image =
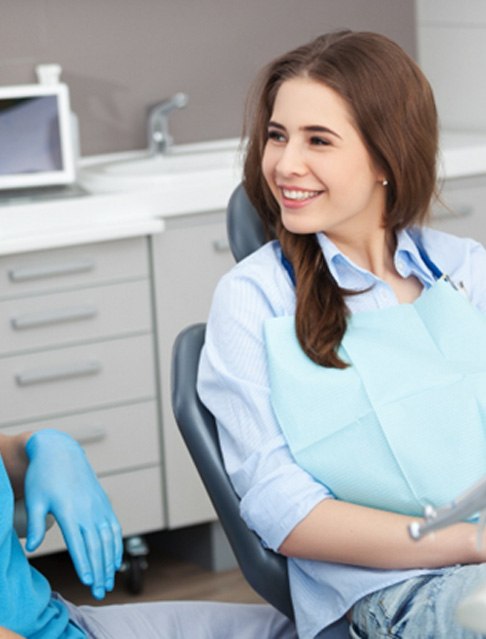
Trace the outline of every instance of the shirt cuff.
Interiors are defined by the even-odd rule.
[[[243,497],[240,504],[240,514],[250,529],[254,530],[262,540],[265,546],[277,551],[286,538],[299,522],[305,518],[316,505],[324,499],[333,498],[332,493],[323,485],[316,481],[299,467],[294,465],[290,465],[279,469],[251,488]]]

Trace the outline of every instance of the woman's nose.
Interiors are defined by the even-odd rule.
[[[298,144],[294,144],[289,141],[282,150],[282,152],[275,167],[278,174],[283,177],[294,175],[301,175],[306,173],[307,169],[304,156]]]

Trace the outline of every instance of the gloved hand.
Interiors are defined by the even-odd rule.
[[[72,437],[59,431],[48,429],[33,434],[28,440],[25,448],[29,461],[25,481],[25,501],[28,519],[26,549],[31,552],[40,545],[45,535],[45,518],[49,512],[56,518],[73,561],[77,573],[83,584],[91,586],[93,597],[101,600],[114,586],[114,572],[120,568],[123,550],[121,529],[110,503],[86,457],[84,451]]]

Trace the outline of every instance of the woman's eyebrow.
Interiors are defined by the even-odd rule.
[[[341,136],[331,129],[327,127],[320,125],[309,125],[301,127],[302,131],[313,133],[320,133],[329,134],[334,136],[339,139],[342,139]],[[286,131],[286,128],[281,124],[275,121],[269,121],[268,127],[275,128],[282,131]]]
[[[301,129],[307,132],[320,133],[330,134],[340,139],[342,139],[340,135],[335,132],[327,127],[319,125],[308,125],[310,126],[305,126]]]
[[[277,122],[273,121],[269,121],[268,126],[269,127],[275,128],[279,129],[283,131],[285,130],[285,127]]]

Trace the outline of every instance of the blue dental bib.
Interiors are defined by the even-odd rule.
[[[354,503],[415,516],[422,515],[425,504],[440,506],[450,501],[486,473],[486,318],[442,278],[412,304],[403,304],[376,311],[359,312],[351,316],[339,352],[341,358],[350,364],[346,369],[325,368],[314,363],[303,352],[295,334],[294,317],[272,318],[265,323],[265,338],[269,368],[271,399],[275,414],[296,462],[330,489],[337,498]]]

